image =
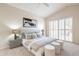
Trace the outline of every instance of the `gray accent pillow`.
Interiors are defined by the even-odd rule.
[[[42,37],[42,34],[41,33],[37,33],[37,37],[40,38]]]
[[[35,33],[32,34],[32,39],[36,39],[37,38],[37,34]]]
[[[38,38],[37,37],[36,33],[31,33],[26,35],[27,40],[32,39]]]
[[[21,35],[21,39],[26,39],[26,37],[25,33],[22,33]]]

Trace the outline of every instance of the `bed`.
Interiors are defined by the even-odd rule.
[[[58,40],[50,37],[41,36],[43,35],[39,34],[39,31],[33,31],[29,30],[27,34],[27,32],[24,32],[22,40],[22,43],[25,48],[29,50],[28,51],[32,52],[35,56],[39,56],[43,55],[44,47],[45,45],[49,44],[54,41],[56,40]],[[26,37],[26,38],[25,39],[25,37]]]
[[[56,40],[56,39],[45,37],[40,37],[42,38],[32,39],[34,40],[29,40],[23,39],[23,43],[22,41],[23,46],[33,53],[34,55],[39,56],[43,55],[44,46],[51,43],[52,42]]]

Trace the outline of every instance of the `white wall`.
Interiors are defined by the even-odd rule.
[[[45,25],[46,31],[46,35],[48,35],[48,31],[49,31],[48,25],[47,25],[49,21],[57,19],[60,19],[66,17],[73,17],[73,25],[72,23],[73,27],[73,30],[72,28],[73,34],[73,42],[78,43],[79,43],[79,5],[75,5],[71,6],[64,8],[61,10],[50,16],[46,18],[47,22],[46,20],[46,27]]]
[[[12,7],[6,4],[0,4],[0,49],[7,47],[6,43],[8,42],[8,39],[11,35],[11,30],[13,29],[22,28],[23,24],[23,17],[34,19],[38,21],[38,27],[39,29],[43,29],[44,27],[44,19],[36,16],[28,12],[21,10],[18,9],[14,7]]]

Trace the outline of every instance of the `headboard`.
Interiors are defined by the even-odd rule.
[[[41,36],[42,32],[41,34],[41,31],[35,28],[23,28],[21,31],[22,35],[22,39],[34,39]],[[41,35],[38,34],[39,32],[40,34]]]

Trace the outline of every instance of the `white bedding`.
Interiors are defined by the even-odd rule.
[[[34,39],[33,40],[29,42],[29,44],[28,41],[25,41],[23,42],[24,47],[26,47],[29,51],[32,51],[34,53],[40,50],[39,49],[41,49],[41,47],[45,46],[45,45],[50,44],[51,42],[55,41],[56,39],[53,38],[49,38],[49,37],[41,37],[41,38]],[[28,44],[27,43],[28,43]]]

